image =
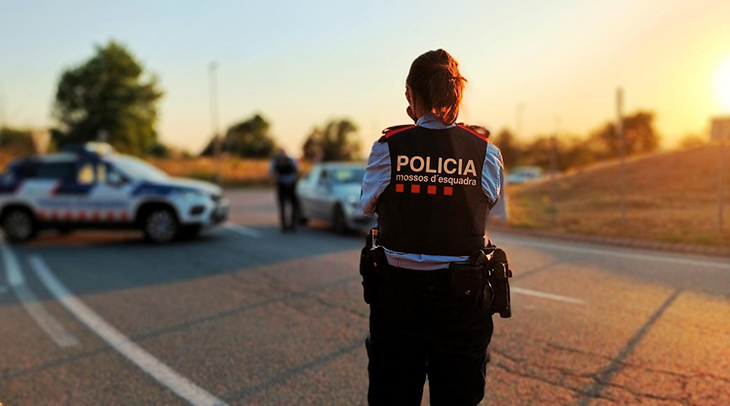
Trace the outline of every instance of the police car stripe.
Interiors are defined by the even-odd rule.
[[[50,210],[40,209],[36,211],[36,216],[40,221],[55,222],[63,221],[70,222],[78,221],[76,222],[131,222],[131,217],[129,211],[114,211],[110,210],[105,213],[95,210]]]
[[[88,195],[92,192],[96,185],[94,184],[83,184],[63,182],[56,188],[52,192],[53,195],[66,195],[83,196]]]

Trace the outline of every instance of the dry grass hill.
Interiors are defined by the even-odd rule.
[[[630,159],[626,167],[627,191],[627,205],[626,224],[622,226],[620,220],[620,175],[618,162],[603,164],[560,176],[557,181],[557,212],[553,226],[550,205],[550,194],[552,186],[550,181],[522,186],[513,186],[507,190],[511,224],[520,227],[538,229],[551,229],[565,233],[612,236],[656,240],[671,242],[730,246],[730,148],[725,148],[725,231],[721,235],[717,230],[718,187],[717,174],[719,150],[717,146],[705,146],[687,150],[662,153]]]

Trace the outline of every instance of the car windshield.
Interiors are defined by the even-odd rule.
[[[114,156],[108,160],[126,175],[134,179],[138,179],[154,181],[163,181],[168,179],[168,175],[155,167],[139,159],[128,156]]]
[[[355,183],[358,184],[362,183],[363,178],[365,174],[365,168],[334,168],[330,170],[332,182],[336,184],[351,184]]]

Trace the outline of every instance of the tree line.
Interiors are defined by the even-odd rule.
[[[96,46],[94,54],[88,59],[63,71],[59,81],[53,106],[53,115],[58,124],[51,132],[51,149],[62,149],[68,145],[97,141],[108,142],[121,152],[142,156],[166,157],[170,155],[172,149],[160,141],[156,129],[158,117],[158,104],[164,94],[155,76],[146,73],[144,68],[127,47],[113,40],[102,46]],[[354,160],[359,158],[360,144],[356,135],[358,127],[349,119],[336,119],[313,129],[305,141],[303,155],[311,160]],[[262,114],[255,115],[229,127],[222,137],[221,149],[224,154],[248,158],[268,158],[276,152],[277,144],[270,130],[271,124]],[[30,131],[2,127],[0,131],[0,147],[14,155],[26,155],[35,152]],[[210,156],[214,153],[215,136],[202,151],[201,156]]]
[[[508,169],[520,166],[536,166],[546,169],[551,167],[552,154],[556,153],[558,170],[563,171],[569,169],[588,165],[599,161],[617,158],[620,154],[620,138],[617,133],[615,123],[606,123],[585,137],[574,135],[564,135],[556,136],[553,144],[553,135],[546,135],[540,136],[529,142],[519,141],[509,129],[503,129],[493,140],[502,152],[504,162]],[[659,149],[660,143],[660,136],[654,126],[654,113],[646,111],[639,111],[623,118],[624,142],[624,150],[627,155],[633,155],[653,152]]]
[[[88,59],[63,71],[58,84],[53,107],[53,114],[59,125],[51,130],[51,149],[60,149],[67,145],[99,140],[109,142],[119,151],[136,155],[169,156],[171,149],[160,141],[156,129],[158,117],[158,104],[164,94],[156,77],[148,73],[127,47],[113,40],[102,46],[96,46],[94,54]],[[540,136],[528,142],[518,140],[509,129],[503,129],[492,141],[501,149],[507,168],[528,165],[549,168],[553,147],[557,153],[558,169],[564,170],[619,156],[620,146],[614,123],[607,123],[585,137],[573,136],[559,136],[554,145],[551,136]],[[312,161],[349,161],[363,158],[357,126],[353,121],[344,118],[331,120],[312,129],[306,137],[302,151],[302,158]],[[271,130],[271,124],[260,112],[229,127],[221,137],[221,151],[227,155],[248,158],[266,158],[274,155],[278,147]],[[654,127],[654,113],[646,111],[639,111],[624,118],[625,150],[628,155],[652,152],[659,148],[660,137]],[[0,131],[0,148],[18,155],[32,153],[33,145],[30,132],[2,127]],[[214,155],[216,138],[212,137],[200,155],[209,156]],[[697,143],[696,137],[686,142]]]

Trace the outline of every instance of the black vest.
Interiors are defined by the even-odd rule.
[[[391,182],[379,198],[377,207],[380,244],[391,250],[407,253],[462,256],[468,255],[486,246],[485,223],[489,202],[481,186],[482,171],[488,144],[487,137],[465,126],[459,126],[436,130],[415,126],[405,126],[388,128],[379,142],[388,142],[391,162]]]
[[[275,159],[275,170],[278,175],[288,175],[296,172],[296,168],[294,166],[291,162],[290,158],[282,156],[280,156]]]

